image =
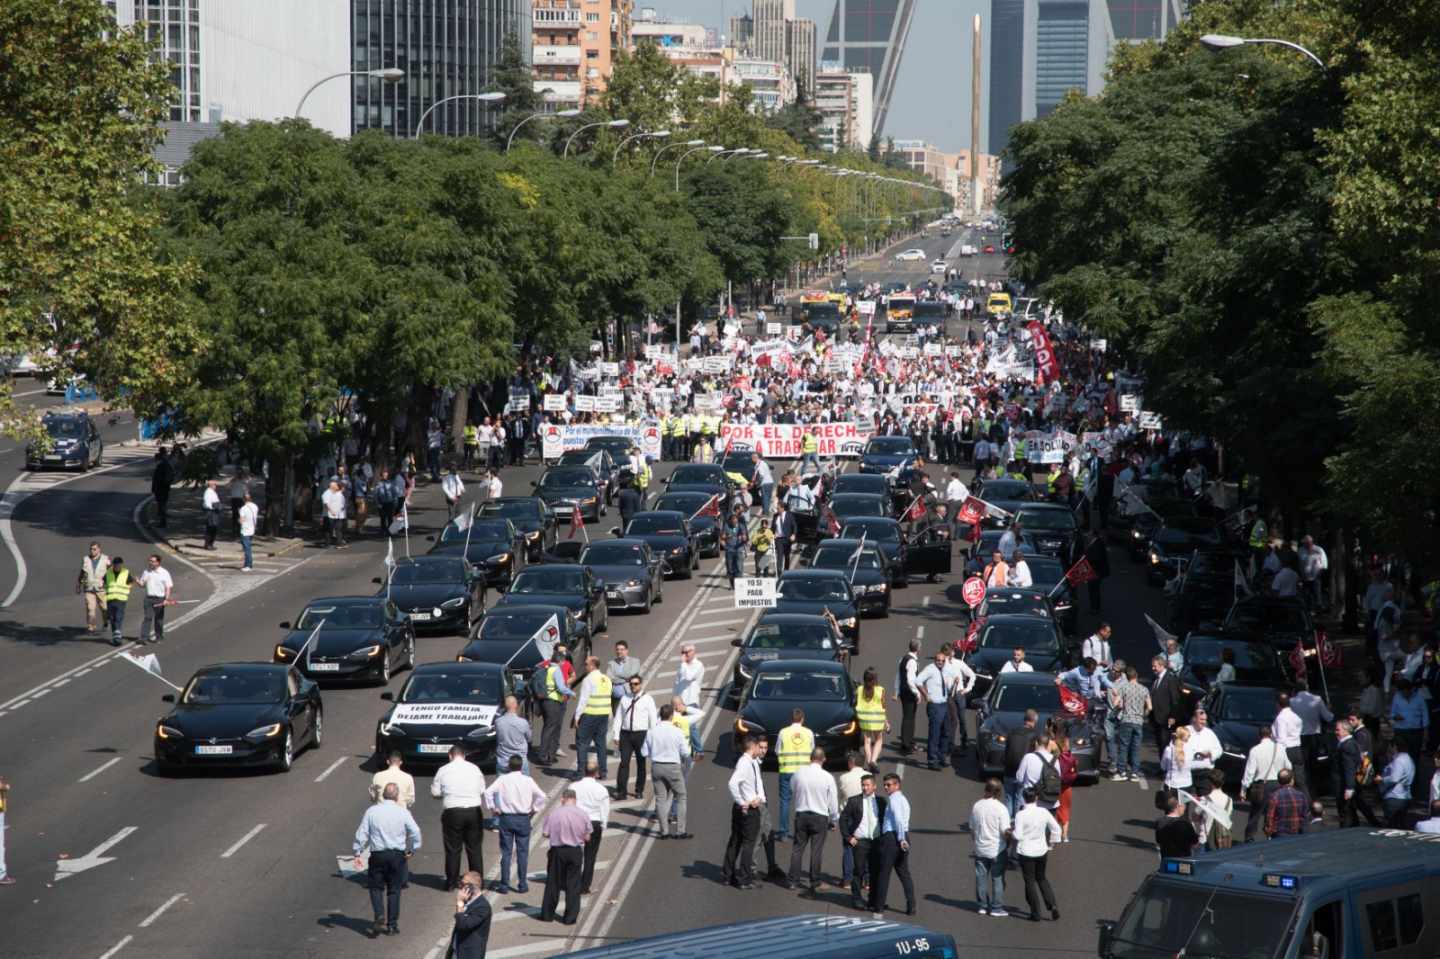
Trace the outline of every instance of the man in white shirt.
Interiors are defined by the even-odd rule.
[[[251,495],[248,490],[243,495],[243,503],[238,512],[240,541],[242,546],[243,556],[242,572],[250,572],[253,568],[253,539],[255,535],[258,522],[258,507],[252,500]]]
[[[1286,753],[1296,774],[1296,787],[1308,793],[1304,772],[1305,764],[1301,741],[1303,722],[1301,718],[1293,708],[1291,696],[1282,692],[1277,699],[1278,712],[1272,724],[1275,741]]]
[[[617,744],[620,758],[616,784],[616,800],[622,801],[628,798],[627,786],[632,755],[636,764],[634,794],[637,799],[643,798],[646,776],[646,759],[644,748],[648,733],[659,721],[657,708],[652,697],[643,691],[643,677],[637,674],[628,678],[611,723],[610,740]]]
[[[1046,875],[1046,862],[1050,848],[1062,839],[1062,830],[1050,810],[1039,804],[1036,799],[1037,789],[1028,788],[1023,791],[1024,806],[1014,816],[1013,833],[1016,843],[1015,851],[1023,874],[1031,920],[1039,920],[1042,895],[1053,921],[1060,917],[1053,891]]]
[[[968,732],[965,722],[967,699],[977,680],[977,674],[957,655],[950,644],[946,643],[941,647],[947,656],[944,675],[952,692],[949,704],[950,710],[950,722],[959,729],[958,739],[962,749],[968,747],[969,741]],[[951,735],[952,742],[957,738]]]
[[[491,474],[486,492],[489,500],[495,500],[500,499],[503,495],[503,484],[498,469]]]
[[[138,642],[142,644],[162,642],[164,638],[164,617],[167,606],[172,604],[173,580],[168,571],[163,568],[159,554],[151,554],[147,559],[147,568],[138,581],[145,591],[144,616]]]
[[[984,788],[984,796],[972,806],[969,823],[975,861],[976,893],[980,914],[1001,917],[1009,915],[1004,905],[1004,876],[1011,817],[1001,797],[1003,793],[1003,786],[999,779],[987,779]]]
[[[1051,751],[1049,739],[1041,734],[1037,746],[1026,754],[1017,771],[1016,778],[1017,784],[1022,793],[1028,789],[1033,789],[1038,795],[1041,791],[1041,783],[1045,767],[1059,762]],[[1058,797],[1047,797],[1042,807],[1053,810],[1058,807]]]
[[[1307,682],[1303,678],[1296,682],[1295,692],[1290,695],[1290,709],[1301,721],[1300,735],[1304,769],[1296,768],[1298,788],[1308,791],[1309,776],[1315,772],[1322,733],[1333,724],[1335,717],[1321,698],[1309,690]]]
[[[997,545],[997,549],[1002,557],[1012,557],[1020,546],[1021,527],[1018,518],[1001,536]]]
[[[729,884],[742,889],[756,888],[752,863],[756,839],[759,833],[762,808],[766,803],[759,759],[762,747],[759,737],[747,736],[743,739],[742,750],[728,783],[731,801],[731,831],[722,866],[722,878]]]
[[[446,503],[449,518],[454,520],[460,500],[463,495],[465,487],[456,467],[452,463],[441,484],[443,496]]]
[[[896,692],[895,699],[901,704],[902,712],[900,731],[900,753],[907,755],[914,751],[915,716],[919,700],[919,692],[915,680],[917,674],[918,656],[921,646],[920,640],[912,638],[909,642],[908,651],[899,662],[893,688]]]
[[[1259,783],[1262,789],[1258,802],[1250,803],[1245,833],[1245,842],[1253,842],[1263,822],[1270,797],[1278,787],[1278,776],[1281,771],[1294,769],[1285,748],[1272,737],[1272,726],[1263,726],[1259,731],[1260,740],[1249,751],[1240,786],[1240,795],[1249,801],[1249,794],[1252,784]]]
[[[1223,748],[1214,730],[1208,726],[1208,717],[1204,708],[1196,708],[1189,728],[1190,737],[1185,749],[1192,771],[1213,769],[1223,752]]]
[[[346,513],[346,497],[342,490],[338,481],[332,480],[321,497],[327,536],[327,544],[336,548],[345,548],[344,528]]]
[[[431,785],[431,795],[444,801],[441,822],[445,855],[446,892],[459,887],[462,847],[471,870],[484,874],[482,847],[482,810],[485,782],[479,767],[467,759],[463,748],[457,745],[450,748],[448,762],[436,772]]]
[[[1324,588],[1324,575],[1328,570],[1328,557],[1323,548],[1314,543],[1313,536],[1307,535],[1301,539],[1301,546],[1298,552],[1301,579],[1305,594],[1311,609],[1317,609],[1322,605]]]
[[[652,724],[646,733],[641,752],[643,758],[650,761],[659,838],[666,838],[666,832],[673,808],[675,819],[675,828],[670,838],[690,838],[691,834],[686,829],[687,793],[685,775],[685,764],[690,754],[689,738],[673,723],[674,706],[667,704],[659,708],[656,723]]]
[[[202,498],[202,509],[204,513],[205,525],[205,540],[204,549],[213,551],[215,547],[214,543],[219,527],[221,515],[221,503],[218,491],[218,480],[211,479],[207,481]]]
[[[811,754],[811,763],[793,774],[791,782],[792,799],[795,810],[792,853],[787,881],[781,885],[790,889],[800,881],[800,868],[806,847],[810,846],[809,887],[812,894],[819,892],[824,836],[835,828],[839,815],[839,804],[835,780],[823,767],[826,756],[824,749],[817,747]]]
[[[531,816],[544,808],[547,798],[532,778],[523,772],[524,756],[511,755],[508,762],[508,771],[494,780],[484,797],[485,804],[499,815],[500,873],[494,891],[504,894],[510,894],[509,879],[512,850],[517,862],[517,892],[528,892],[528,860],[531,832]]]
[[[1110,640],[1112,629],[1108,622],[1102,622],[1094,633],[1082,642],[1081,658],[1091,658],[1102,668],[1108,669],[1113,662]]]
[[[581,894],[590,894],[596,859],[604,829],[608,823],[611,802],[608,788],[600,781],[600,770],[596,760],[592,759],[586,763],[585,776],[571,786],[576,796],[576,804],[591,821],[591,833],[583,848],[583,860],[581,880]]]
[[[961,534],[960,523],[958,516],[961,506],[969,497],[968,487],[961,479],[958,470],[951,470],[949,474],[950,478],[945,486],[944,497],[947,508],[947,516],[951,519],[952,531],[952,540],[958,540]]]
[[[673,694],[679,697],[687,708],[699,706],[700,696],[705,669],[703,662],[697,658],[696,648],[692,643],[682,647],[680,662],[676,666]],[[696,761],[703,759],[703,746],[700,739],[698,724],[691,724],[691,751]]]
[[[369,791],[369,795],[372,803],[379,803],[383,796],[384,787],[392,783],[397,785],[399,792],[398,803],[407,809],[413,807],[415,800],[414,778],[401,768],[403,759],[401,752],[395,751],[389,754],[386,767],[373,775]]]
[[[1007,576],[1007,585],[1023,588],[1033,587],[1033,578],[1029,567],[1024,558],[1022,550],[1016,549],[1012,554],[1012,559]]]
[[[1016,647],[1013,651],[1011,660],[1007,661],[1000,669],[1000,673],[1011,672],[1032,672],[1034,668],[1032,665],[1025,661],[1025,651],[1023,647]]]

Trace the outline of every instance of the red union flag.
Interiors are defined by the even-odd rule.
[[[971,525],[979,524],[987,514],[986,503],[971,495],[963,503],[958,512],[957,517],[960,522]]]
[[[1077,586],[1100,578],[1087,558],[1082,557],[1065,575],[1066,580],[1074,586]]]
[[[1065,713],[1074,718],[1083,718],[1088,711],[1088,703],[1082,695],[1071,690],[1062,682],[1058,687],[1061,705]]]
[[[578,504],[576,504],[573,509],[570,521],[570,529],[567,538],[573,538],[577,532],[583,529],[585,522]]]
[[[832,537],[838,537],[842,528],[837,515],[832,510],[828,514],[828,528],[829,532]]]
[[[918,521],[924,518],[926,514],[926,507],[922,497],[917,496],[906,514],[907,519],[911,521]]]
[[[718,519],[720,517],[719,498],[717,493],[711,497],[692,517],[692,519],[704,516],[714,517]]]
[[[1043,324],[1038,321],[1032,321],[1026,325],[1032,337],[1038,379],[1042,383],[1058,380],[1060,374],[1058,362]]]

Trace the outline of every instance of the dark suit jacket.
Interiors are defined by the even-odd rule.
[[[451,942],[446,954],[447,959],[485,959],[492,917],[492,908],[483,895],[477,895],[468,903],[463,911],[456,915]]]
[[[1179,679],[1173,671],[1167,669],[1162,679],[1155,682],[1151,690],[1151,696],[1154,720],[1163,725],[1172,717],[1175,717],[1181,700],[1181,688]]]
[[[847,844],[849,839],[860,824],[863,818],[863,793],[851,797],[847,801],[840,814],[839,821],[839,829]],[[876,804],[877,825],[882,824],[887,806],[887,799],[877,792],[874,797]]]
[[[1356,738],[1352,735],[1339,745],[1340,761],[1334,774],[1337,778],[1334,785],[1338,796],[1344,789],[1355,789],[1356,781],[1355,776],[1360,767],[1362,759],[1362,754],[1360,746]]]
[[[784,545],[788,547],[792,543],[797,531],[795,517],[788,510],[781,516],[771,521],[772,530],[780,540],[789,540]]]

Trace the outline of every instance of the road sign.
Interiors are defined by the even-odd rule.
[[[983,580],[978,576],[973,576],[964,583],[962,590],[962,599],[972,608],[979,606],[984,599],[986,590]]]
[[[735,598],[735,607],[740,609],[771,608],[777,606],[776,580],[771,577],[740,577],[735,580],[734,594]]]

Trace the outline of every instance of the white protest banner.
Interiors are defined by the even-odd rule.
[[[859,314],[863,316],[871,316],[875,313],[876,307],[876,302],[872,300],[863,300],[856,303],[856,308]]]
[[[401,703],[396,706],[388,721],[394,725],[411,724],[486,726],[491,725],[497,710],[497,705],[444,702],[426,702],[422,703]]]
[[[1041,436],[1034,439],[1026,439],[1025,459],[1032,464],[1042,464],[1063,463],[1065,455],[1064,442],[1058,436]]]
[[[594,412],[596,409],[596,397],[588,394],[577,394],[575,397],[575,408],[577,412]]]
[[[602,362],[598,364],[600,375],[606,377],[618,377],[620,370],[619,364],[615,362]]]
[[[813,429],[816,437],[818,454],[823,457],[858,456],[863,445],[863,439],[855,423],[819,423],[809,427],[797,424],[722,424],[720,431],[721,446],[731,443],[735,448],[757,450],[766,458],[799,459],[803,454],[804,437],[808,429]]]
[[[651,390],[650,394],[657,406],[668,406],[673,402],[674,396],[674,390],[671,388],[662,388],[658,387]]]
[[[603,396],[623,396],[624,391],[618,385],[612,384],[601,384],[597,390],[598,395]]]
[[[647,360],[669,360],[673,358],[674,354],[674,350],[665,344],[646,344],[644,350],[644,354]]]
[[[917,347],[911,346],[905,346],[898,351],[898,355],[903,359],[915,359],[919,357],[920,353]]]
[[[773,337],[782,335],[783,325],[777,322],[766,322],[765,327],[766,335]]]
[[[736,609],[774,608],[777,604],[776,580],[772,577],[736,577],[734,591]]]
[[[1163,430],[1161,414],[1151,411],[1140,410],[1138,416],[1138,424],[1139,428],[1147,430]]]
[[[700,357],[690,357],[686,359],[684,364],[687,371],[694,372],[698,372],[702,370],[704,365],[704,359]]]
[[[631,438],[648,458],[658,459],[660,455],[660,430],[653,422],[638,426],[617,424],[575,424],[569,425],[547,424],[541,428],[542,456],[547,460],[557,458],[566,450],[583,448],[589,438],[601,436],[622,436]]]
[[[1134,394],[1123,394],[1119,396],[1119,408],[1121,412],[1136,413],[1140,412],[1141,397]]]
[[[949,345],[944,347],[944,355],[951,358],[958,358],[963,356],[965,351],[964,347],[956,345]]]
[[[693,403],[696,410],[702,412],[717,412],[723,408],[722,397],[719,393],[696,393],[693,397]]]
[[[1091,339],[1089,343],[1089,348],[1095,352],[1106,353],[1108,345],[1107,340],[1103,338]]]
[[[509,401],[506,405],[505,412],[509,413],[520,412],[524,412],[530,410],[530,397],[527,395],[512,395]]]
[[[563,412],[567,407],[567,398],[565,394],[559,393],[546,393],[543,398],[543,409],[547,412]]]
[[[943,344],[932,342],[924,345],[924,356],[942,356],[944,352]]]
[[[623,404],[623,397],[618,395],[603,395],[595,398],[594,403],[595,412],[602,413],[610,413],[618,411]]]
[[[589,351],[592,353],[599,353],[603,352],[603,345],[601,341],[597,340],[591,340],[589,343]]]
[[[703,372],[710,374],[723,374],[728,372],[731,364],[730,357],[726,355],[712,355],[703,358]]]

